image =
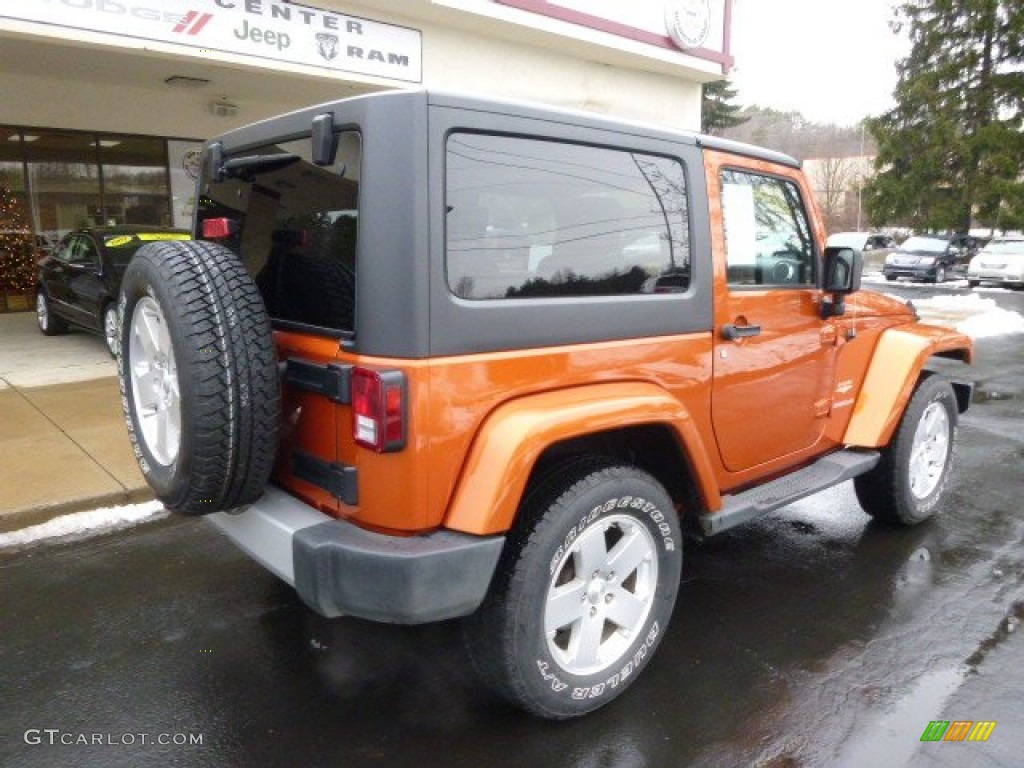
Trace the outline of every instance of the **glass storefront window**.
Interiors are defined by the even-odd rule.
[[[24,144],[34,222],[37,231],[55,242],[68,232],[79,227],[97,226],[103,223],[100,193],[99,167],[97,163],[95,139],[92,134],[52,131],[38,131],[36,140]]]
[[[17,298],[25,305],[24,295],[35,287],[35,259],[47,255],[43,247],[47,241],[33,234],[32,223],[29,213],[23,164],[21,159],[22,143],[22,133],[15,128],[0,127],[0,308],[14,307],[12,296]]]
[[[194,177],[187,173],[195,164],[201,141],[169,141],[163,138],[9,126],[0,126],[0,309],[28,309],[35,286],[35,261],[47,255],[61,238],[70,231],[85,227],[135,225],[190,226],[195,195]],[[168,168],[169,150],[173,152],[174,174],[173,202],[172,206],[172,169]]]
[[[138,224],[167,226],[171,224],[168,182],[166,142],[161,139],[147,137],[107,136],[99,135],[98,144],[103,191],[103,223],[108,226]]]

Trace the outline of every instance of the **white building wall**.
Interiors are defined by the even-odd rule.
[[[453,30],[436,28],[425,30],[424,82],[429,86],[453,90],[468,90],[521,100],[538,101],[554,105],[681,128],[698,129],[700,122],[700,84],[663,74],[619,67],[562,55],[553,50],[530,48],[497,38],[472,38]]]
[[[284,111],[371,90],[415,85],[215,52],[200,53],[197,48],[0,20],[0,123],[7,124],[202,138]],[[404,3],[320,1],[321,8],[421,30],[423,43],[423,86],[472,92],[540,102],[694,130],[700,122],[700,82],[720,75],[720,65],[665,50],[480,0],[408,0]],[[206,78],[211,85],[197,91],[168,88],[162,80],[175,74]],[[221,99],[238,106],[237,114],[228,118],[211,115],[210,102]]]

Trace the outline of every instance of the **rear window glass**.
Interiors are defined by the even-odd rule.
[[[227,218],[234,233],[221,241],[237,252],[255,279],[273,321],[324,328],[332,332],[353,332],[358,218],[358,192],[361,154],[360,137],[356,132],[341,133],[336,162],[331,168],[312,164],[310,138],[252,148],[228,159],[293,155],[296,159],[277,163],[261,160],[219,181],[206,181],[199,201],[198,230],[202,234],[204,220]]]
[[[624,295],[686,292],[691,281],[687,193],[683,165],[669,158],[599,147],[493,135],[456,133],[448,139],[446,177],[446,270],[449,289],[462,299],[475,300]]]

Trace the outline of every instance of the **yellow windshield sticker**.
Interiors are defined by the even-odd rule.
[[[192,235],[185,233],[138,233],[138,238],[143,241],[171,241],[190,240]]]
[[[191,235],[187,233],[167,232],[143,232],[139,233],[113,236],[104,241],[107,248],[117,248],[125,246],[131,243],[141,241],[145,242],[154,241],[170,241],[191,240]]]

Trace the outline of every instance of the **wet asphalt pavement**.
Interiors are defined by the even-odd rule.
[[[1024,763],[1024,390],[1024,334],[979,340],[972,376],[978,384],[973,407],[960,423],[958,464],[942,516],[910,531],[875,525],[860,511],[848,484],[704,542],[688,542],[676,615],[654,663],[622,699],[585,719],[559,724],[540,722],[493,701],[473,680],[455,622],[411,629],[320,618],[304,607],[291,591],[199,520],[173,519],[87,541],[44,546],[0,555],[0,766],[479,766],[562,766],[581,768],[652,766],[1018,766]],[[998,723],[987,743],[920,743],[930,720],[990,720]],[[1002,307],[1024,313],[1024,293],[989,293]],[[955,290],[886,288],[911,297]]]

